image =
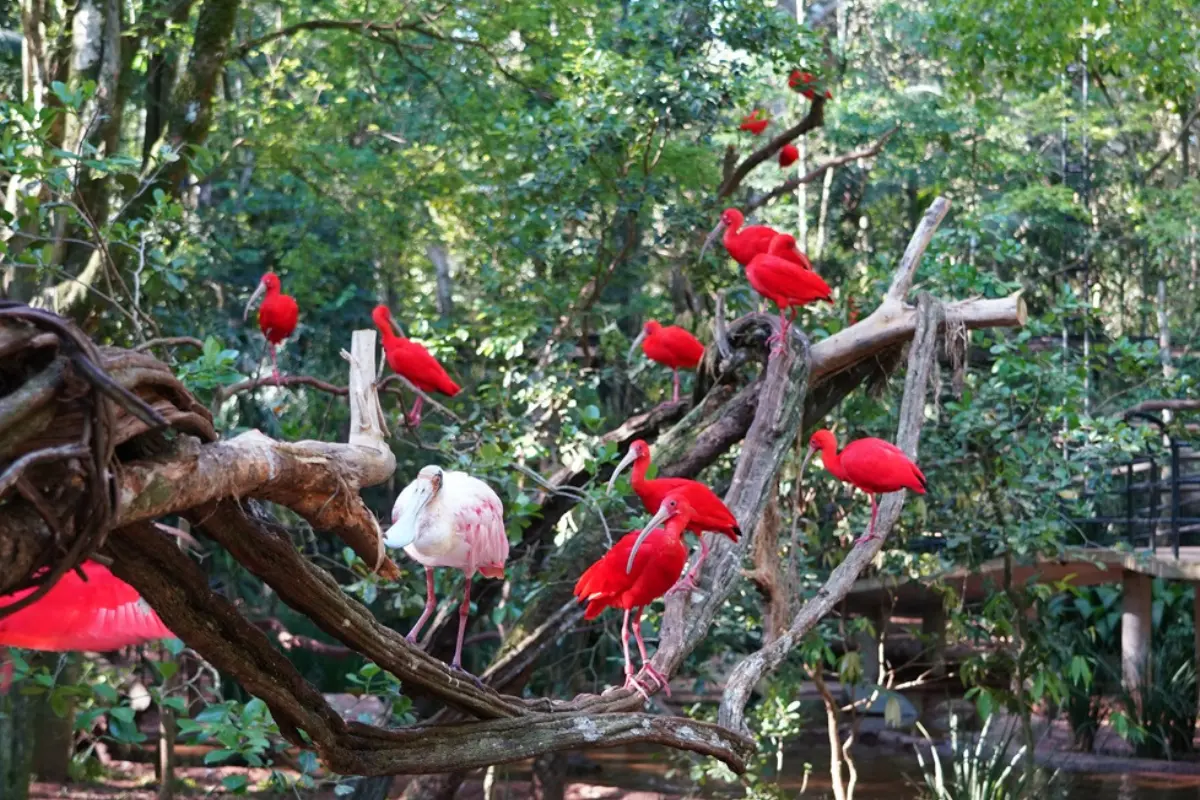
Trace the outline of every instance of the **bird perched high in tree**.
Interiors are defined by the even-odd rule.
[[[251,308],[257,299],[266,294],[259,310],[259,327],[267,340],[272,362],[274,382],[278,385],[280,376],[277,365],[276,347],[289,337],[294,331],[297,325],[299,312],[298,305],[294,298],[281,292],[281,283],[279,278],[274,272],[268,272],[262,276],[258,285],[245,306],[243,320],[247,319]]]
[[[386,306],[381,304],[374,309],[372,318],[381,335],[385,356],[393,371],[409,380],[418,389],[427,393],[437,392],[450,397],[457,395],[460,389],[439,362],[420,344],[405,337]],[[419,426],[423,399],[419,394],[414,401],[414,405],[406,420],[412,426]]]
[[[672,402],[678,402],[680,394],[679,369],[695,370],[703,357],[705,349],[702,343],[688,331],[678,326],[664,326],[654,320],[649,320],[643,327],[642,331],[634,341],[627,357],[631,359],[640,345],[648,358],[673,370],[673,391]]]
[[[745,217],[738,208],[727,208],[722,212],[719,222],[706,239],[700,255],[701,259],[718,236],[723,234],[722,242],[730,256],[743,267],[747,266],[755,256],[766,253],[773,239],[782,234],[771,226],[759,225],[743,227]],[[778,250],[777,257],[790,261],[805,269],[812,269],[808,257],[796,248],[793,238],[791,248]]]

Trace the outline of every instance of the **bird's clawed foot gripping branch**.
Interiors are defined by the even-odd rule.
[[[381,624],[327,573],[302,555],[262,501],[289,507],[320,532],[339,536],[383,578],[399,578],[399,568],[384,554],[382,528],[358,495],[360,489],[387,481],[396,471],[375,383],[376,332],[356,330],[348,353],[351,430],[347,444],[275,441],[256,431],[218,440],[209,413],[150,355],[96,347],[64,319],[21,306],[0,307],[0,353],[21,371],[0,373],[0,379],[23,384],[0,399],[0,503],[0,592],[22,588],[43,565],[51,582],[91,554],[111,562],[113,572],[136,588],[177,636],[268,704],[283,734],[297,745],[313,747],[333,771],[362,775],[433,773],[484,766],[573,748],[651,742],[715,757],[742,771],[755,746],[742,720],[750,691],[843,596],[882,547],[901,510],[903,491],[883,496],[873,539],[854,549],[815,596],[798,609],[781,635],[736,667],[724,691],[718,724],[641,712],[644,697],[633,687],[566,700],[518,697],[495,690],[514,687],[540,652],[577,622],[583,609],[563,596],[503,647],[479,685]],[[919,225],[882,304],[868,318],[812,346],[795,327],[757,375],[777,318],[755,313],[718,325],[718,345],[705,348],[693,407],[674,402],[633,418],[603,438],[626,448],[637,438],[655,439],[654,456],[660,475],[692,477],[740,441],[741,447],[725,502],[743,536],[714,536],[696,591],[669,595],[658,650],[636,678],[647,695],[659,691],[700,641],[736,583],[778,476],[798,437],[906,343],[912,339],[897,445],[914,458],[931,365],[941,328],[1020,326],[1026,317],[1021,297],[943,303],[923,294],[915,307],[906,301],[917,264],[949,204],[938,198]],[[203,570],[152,522],[177,515],[222,547],[330,636],[394,674],[408,690],[436,697],[446,709],[424,724],[392,730],[344,721],[261,631],[211,588]],[[533,547],[580,498],[572,489],[605,476],[565,470],[552,477],[539,519],[516,547]],[[80,509],[70,517],[53,509]]]

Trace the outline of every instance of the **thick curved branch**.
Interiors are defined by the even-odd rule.
[[[752,198],[742,208],[743,213],[748,214],[779,197],[789,195],[795,191],[800,185],[809,183],[819,178],[827,171],[847,163],[872,157],[879,154],[886,143],[901,127],[897,125],[887,131],[873,144],[835,157],[813,169],[804,175],[786,181],[765,194]]]
[[[826,100],[822,95],[812,100],[809,112],[801,121],[779,134],[762,147],[752,153],[732,170],[722,183],[717,193],[718,198],[728,197],[737,189],[748,174],[756,167],[774,155],[786,144],[806,133],[822,125],[824,121],[823,113]]]
[[[393,32],[412,27],[413,24],[401,18],[390,22],[382,22],[360,19],[343,20],[329,19],[314,19],[292,24],[255,38],[238,44],[232,48],[231,58],[238,59],[276,39],[289,37],[304,31],[329,30],[356,32],[368,35],[381,32]]]
[[[218,399],[224,399],[236,394],[257,389],[266,386],[280,386],[284,387],[307,386],[323,392],[339,396],[347,396],[349,391],[347,387],[335,385],[307,375],[282,375],[277,380],[272,376],[268,376],[250,379],[222,387],[216,392]]]
[[[774,641],[740,662],[727,680],[718,718],[721,725],[734,730],[746,731],[744,716],[745,706],[754,687],[765,675],[776,668],[803,639],[850,591],[861,572],[872,563],[899,517],[905,497],[904,490],[883,496],[875,529],[880,538],[855,546],[818,591],[798,612],[785,632]],[[910,353],[896,444],[911,458],[916,459],[925,410],[925,402],[929,379],[935,357],[942,312],[941,305],[927,295],[921,297],[918,327]]]

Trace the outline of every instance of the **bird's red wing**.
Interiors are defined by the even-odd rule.
[[[402,340],[397,347],[401,368],[398,372],[403,375],[424,391],[437,391],[450,397],[458,393],[459,388],[442,366],[423,346],[410,340]],[[396,369],[396,364],[391,365]]]
[[[264,301],[259,313],[260,328],[267,339],[275,344],[279,344],[292,334],[297,324],[299,311],[297,303],[290,295],[277,295]]]
[[[173,638],[173,634],[133,588],[114,576],[102,565],[88,560],[82,567],[89,580],[85,583],[73,572],[67,574],[40,600],[0,621],[0,645],[52,651],[83,650],[109,650],[162,638]],[[8,605],[34,590],[30,589],[0,598],[0,607]]]
[[[815,273],[794,263],[775,256],[763,255],[755,258],[748,266],[746,271],[749,282],[759,293],[778,302],[779,298],[785,300],[787,305],[797,305],[829,297],[831,290],[827,283]]]
[[[842,466],[853,483],[868,491],[877,492],[895,491],[901,488],[908,488],[919,493],[924,493],[924,477],[916,466],[901,449],[890,443],[874,437],[868,437],[848,443],[840,455]]]
[[[779,233],[770,240],[766,253],[797,265],[806,270],[812,270],[811,264],[807,257],[797,246],[795,238],[789,234]]]
[[[644,606],[661,597],[677,582],[687,561],[687,550],[676,536],[669,535],[664,528],[658,528],[649,535],[639,550],[630,575],[632,582],[619,599],[619,606],[625,608]]]
[[[620,595],[632,585],[639,570],[639,564],[645,560],[639,556],[634,566],[634,571],[631,575],[625,572],[630,552],[639,532],[634,531],[627,534],[617,541],[610,550],[588,568],[578,580],[574,589],[574,595],[581,600],[591,600],[585,615],[589,619],[594,618],[606,607],[616,602]]]
[[[662,340],[665,347],[670,353],[673,364],[667,364],[671,366],[677,366],[691,369],[695,367],[703,357],[705,346],[688,331],[678,326],[669,326],[661,330],[658,335]]]

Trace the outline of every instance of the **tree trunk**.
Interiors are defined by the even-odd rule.
[[[16,690],[11,688],[8,692],[0,697],[0,798],[7,800],[27,800],[31,770],[32,747],[28,732],[34,724],[34,709],[36,698],[22,695]]]
[[[354,791],[350,796],[350,800],[386,800],[390,791],[395,776],[378,776],[358,779],[354,782]]]
[[[568,761],[567,754],[564,752],[548,753],[534,760],[532,770],[533,796],[534,800],[565,800],[566,772]]]
[[[32,771],[43,781],[59,784],[65,783],[69,778],[69,769],[74,748],[74,721],[75,699],[68,699],[62,716],[56,713],[47,697],[42,697],[37,704],[34,728],[36,737],[33,750]],[[79,658],[68,655],[65,664],[58,674],[56,685],[75,683],[80,675]],[[41,654],[38,660],[53,671],[59,662],[60,655],[56,653]]]
[[[448,253],[443,245],[439,243],[427,245],[427,254],[435,269],[436,281],[436,299],[439,316],[443,319],[449,319],[453,312],[452,287],[451,277],[452,265]]]

